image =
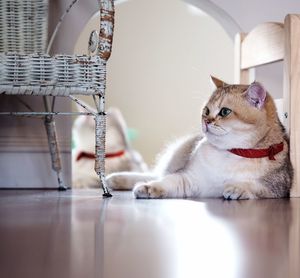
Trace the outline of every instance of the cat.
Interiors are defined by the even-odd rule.
[[[113,172],[128,171],[144,172],[148,169],[147,166],[139,152],[132,148],[128,139],[127,133],[127,127],[124,118],[119,109],[115,108],[109,108],[107,112],[106,123],[106,148],[105,171],[107,175]],[[98,177],[94,170],[94,165],[95,161],[94,157],[95,149],[95,124],[93,116],[80,115],[82,116],[77,117],[74,123],[72,132],[75,146],[72,152],[72,188],[100,188],[99,177]],[[78,106],[79,112],[86,112],[84,109]],[[89,109],[93,109],[90,106]]]
[[[202,112],[202,133],[187,136],[171,144],[162,155],[153,171],[149,173],[115,173],[107,176],[108,185],[113,189],[132,189],[136,198],[185,198],[202,197],[215,198],[222,197],[229,200],[237,199],[279,198],[288,197],[293,178],[293,169],[290,161],[289,150],[289,142],[283,126],[280,122],[273,99],[261,84],[257,82],[247,85],[230,85],[219,79],[211,77],[215,89],[209,99]]]

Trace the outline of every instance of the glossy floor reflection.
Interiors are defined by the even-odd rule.
[[[0,195],[0,276],[7,278],[63,277],[140,278],[165,278],[222,277],[253,278],[300,277],[300,199],[241,201],[225,201],[220,199],[200,200],[135,200],[130,193],[123,192],[115,193],[113,198],[102,200],[100,191],[90,190],[60,192],[52,191],[17,191],[1,190]]]

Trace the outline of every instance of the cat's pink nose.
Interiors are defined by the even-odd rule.
[[[207,126],[209,124],[213,121],[210,119],[205,119],[204,121]]]
[[[204,120],[204,125],[203,126],[204,132],[207,132],[208,130],[208,126],[210,122],[209,120]]]

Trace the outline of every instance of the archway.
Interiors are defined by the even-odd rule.
[[[200,112],[202,104],[207,98],[211,91],[208,75],[213,74],[223,78],[229,82],[233,80],[233,35],[241,30],[230,16],[210,1],[190,0],[151,0],[134,0],[122,1],[116,1],[116,23],[113,52],[108,69],[107,106],[118,106],[123,113],[129,126],[137,130],[138,138],[134,142],[134,146],[142,153],[148,163],[153,163],[155,155],[163,146],[167,142],[178,136],[197,130],[200,126]],[[97,29],[98,23],[98,14],[95,14],[86,25],[77,42],[75,48],[75,53],[84,53],[87,47],[86,43],[92,30]]]

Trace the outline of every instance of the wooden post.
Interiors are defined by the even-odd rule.
[[[234,49],[234,64],[235,62],[234,69],[234,83],[237,84],[249,84],[254,81],[255,77],[255,72],[254,68],[244,69],[241,68],[241,60],[242,54],[241,56],[242,46],[242,42],[246,36],[248,34],[244,33],[239,33],[235,36]]]
[[[300,119],[298,115],[300,104],[300,15],[287,15],[285,19],[284,29],[285,33],[284,70],[284,109],[286,114],[285,125],[290,135],[290,149],[291,159],[294,169],[294,180],[291,192],[291,197],[300,197]]]
[[[289,276],[287,273],[287,277],[292,275],[295,274],[299,274],[300,272],[300,247],[299,249],[300,243],[300,235],[299,231],[300,225],[300,203],[296,200],[291,200],[290,204],[291,220],[289,227],[289,256],[290,254],[289,261]]]

